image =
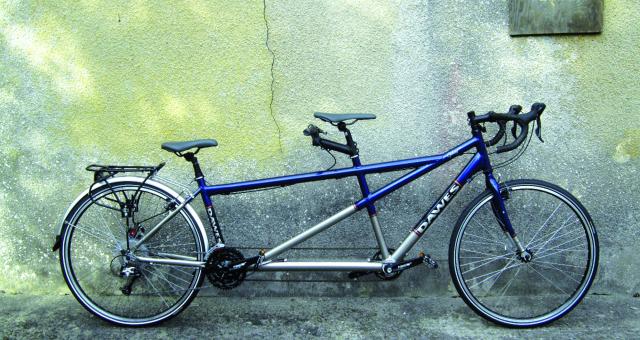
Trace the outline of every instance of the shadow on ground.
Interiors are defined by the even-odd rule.
[[[158,326],[138,329],[111,326],[86,312],[71,295],[51,296],[19,295],[0,294],[0,337],[5,338],[161,338],[245,338],[249,337],[282,338],[322,337],[335,338],[579,338],[636,338],[640,329],[640,297],[590,295],[569,315],[549,326],[524,330],[508,329],[490,324],[474,314],[459,298],[444,297],[392,298],[278,298],[198,297],[187,310],[173,319]]]

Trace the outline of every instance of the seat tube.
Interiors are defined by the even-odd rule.
[[[207,193],[205,188],[206,186],[206,182],[203,176],[196,179],[200,188],[201,194],[212,232],[213,232],[213,237],[216,244],[224,244],[224,240],[213,204],[211,197]]]
[[[377,212],[375,206],[373,202],[366,205],[367,210],[375,237],[379,247],[382,259],[386,259],[390,255],[387,248],[386,243],[382,234],[379,222],[377,216]],[[358,174],[357,176],[358,182],[363,198],[366,198],[370,193],[366,179],[365,174]],[[358,154],[351,157],[354,168],[355,167],[362,166]]]

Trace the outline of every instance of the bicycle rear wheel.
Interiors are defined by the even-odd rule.
[[[63,275],[71,291],[79,302],[89,311],[102,319],[116,324],[130,326],[142,326],[157,323],[176,315],[188,305],[196,295],[204,277],[203,271],[199,268],[138,262],[126,259],[127,249],[132,246],[151,228],[176,209],[181,201],[175,193],[161,185],[148,182],[141,186],[143,180],[132,178],[128,181],[116,180],[109,185],[103,184],[80,199],[67,215],[61,235],[60,258]],[[165,257],[169,254],[202,261],[206,250],[206,242],[199,228],[199,221],[189,209],[182,209],[136,250],[133,255],[151,257]],[[128,198],[135,202],[133,219],[123,217],[121,206]]]
[[[558,186],[538,180],[515,180],[501,185],[506,190],[505,201],[506,210],[522,244],[532,255],[531,261],[527,262],[520,259],[509,235],[503,232],[491,207],[492,193],[487,191],[480,195],[468,206],[459,219],[452,234],[449,251],[450,270],[454,285],[462,298],[476,313],[493,322],[512,327],[535,327],[554,321],[571,311],[585,296],[595,277],[598,261],[598,244],[597,235],[589,214],[576,198]]]

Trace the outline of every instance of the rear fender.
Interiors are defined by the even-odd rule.
[[[169,187],[159,182],[149,179],[145,180],[144,178],[131,176],[124,176],[122,177],[113,177],[99,183],[94,184],[91,190],[94,191],[99,189],[106,185],[127,182],[131,182],[142,183],[144,180],[144,184],[152,186],[162,190],[166,192],[177,199],[180,204],[186,200]],[[52,250],[55,251],[59,249],[61,241],[61,233],[70,213],[77,204],[90,193],[88,188],[78,196],[68,208],[64,215],[63,219],[60,224],[56,234],[54,244]],[[193,216],[196,224],[204,238],[205,250],[209,249],[207,233],[199,216],[190,204],[187,204],[184,209]]]

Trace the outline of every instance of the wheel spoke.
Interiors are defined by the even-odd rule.
[[[168,308],[172,307],[171,306],[162,295],[151,281],[151,280],[144,275],[140,276],[147,282],[148,282],[154,291],[156,292],[157,296],[161,298],[161,299]]]
[[[476,279],[483,277],[485,277],[483,280],[469,287],[469,289],[471,289],[476,286],[485,282],[493,277],[497,275],[499,276],[500,275],[506,270],[519,266],[521,264],[510,265],[510,263],[509,263],[500,269],[471,278],[470,281]]]
[[[175,292],[187,290],[185,289],[188,289],[180,286],[176,283],[171,281],[164,275],[165,273],[162,273],[161,270],[155,269],[152,273],[152,271],[146,268],[142,268],[142,270],[154,276],[159,278],[168,284]],[[190,284],[190,282],[183,279],[179,279],[189,284]],[[175,276],[171,276],[174,277],[175,279]],[[175,288],[177,287],[178,289]]]
[[[572,242],[576,240],[580,239],[584,237],[585,236],[581,235],[579,236],[574,238],[557,245],[548,249],[540,249],[542,250],[538,252],[538,255],[543,255],[547,253],[552,250],[556,249],[564,245]]]
[[[583,266],[580,266],[568,264],[551,262],[544,261],[540,261],[539,258],[536,258],[535,261],[537,263],[542,263],[550,265],[561,266],[565,267],[578,268],[583,269]]]
[[[123,244],[129,236],[124,221],[118,213],[100,205],[117,206],[116,198],[122,201],[127,197],[138,200],[135,216],[146,225],[166,215],[164,208],[169,197],[156,187],[129,182],[93,191],[93,200],[87,197],[69,216],[62,247],[71,251],[63,251],[63,272],[74,292],[79,292],[76,296],[83,304],[91,306],[90,311],[112,322],[124,325],[141,325],[161,321],[174,315],[197,294],[196,280],[202,277],[199,270],[187,269],[170,265],[155,265],[133,261],[124,262],[126,254],[121,253]],[[165,248],[171,253],[198,258],[205,250],[203,239],[195,223],[195,219],[186,210],[168,223],[148,242],[139,246],[135,255],[148,257]],[[127,277],[118,275],[124,269],[140,275]],[[130,222],[138,226],[142,222]]]
[[[532,237],[529,243],[527,244],[525,248],[528,248],[530,243],[532,243],[536,238],[538,234],[547,224],[555,214],[561,206],[562,204],[562,202],[561,201],[558,205],[536,232]]]
[[[493,287],[505,271],[514,267],[509,267],[511,263],[512,263],[516,260],[515,259],[511,259],[503,268],[500,272],[495,279],[487,289],[486,291],[489,292]],[[517,264],[516,267],[519,267],[520,265],[521,264]]]
[[[548,282],[555,288],[567,295],[570,295],[562,289],[557,286],[554,282],[542,274],[532,266],[528,267],[530,268],[536,273]]]
[[[501,255],[495,257],[491,259],[482,260],[480,261],[485,261],[485,262],[466,271],[461,274],[464,274],[479,269],[482,267],[499,260],[502,259],[507,259],[507,260],[511,259],[505,256]],[[474,263],[481,262],[479,261],[474,261],[474,262],[462,264],[460,265],[470,265]]]
[[[115,240],[116,238],[111,229],[109,226],[109,224],[106,220],[104,216],[104,212],[106,211],[100,210],[98,214],[97,214],[100,218],[102,221],[104,225],[104,228],[108,230],[111,235],[112,235]],[[120,228],[119,228],[122,233],[121,235],[127,235],[126,227],[121,223],[123,222],[119,220],[120,223],[119,224]]]
[[[497,242],[501,242],[493,236],[495,232],[495,230],[491,230],[491,228],[487,227],[483,224],[482,224],[477,221],[473,220],[474,223],[482,229],[483,229],[486,235],[489,235],[490,238]]]
[[[156,239],[158,238],[157,234],[149,240],[144,243],[148,246],[152,246],[153,247],[160,242],[168,242],[177,239],[181,236],[187,232],[185,227],[184,229],[178,232],[178,234],[172,235],[171,236],[171,240]],[[170,226],[169,226],[165,224],[160,228],[165,231],[165,228],[170,229]]]
[[[537,265],[545,268],[552,269],[559,272],[571,280],[579,284],[581,283],[580,281],[568,275],[565,271],[561,270],[553,265],[541,264],[543,263],[537,262],[532,262],[531,265]],[[577,273],[573,272],[571,272],[575,274]]]
[[[469,233],[465,233],[465,236],[469,236],[477,238],[481,240],[483,240],[488,241],[483,244],[493,244],[501,246],[504,246],[504,243],[502,243],[495,239],[490,239],[476,235]],[[481,242],[475,241],[476,243],[480,243]],[[466,241],[469,242],[471,241]]]
[[[538,248],[542,249],[551,241],[565,236],[576,231],[580,231],[580,229],[576,229],[572,230],[567,233],[557,236],[556,235],[567,226],[565,221],[562,226],[552,233],[552,235],[539,247],[536,245],[531,241],[532,246],[530,247],[534,248]],[[575,221],[570,224],[571,226],[577,222]],[[546,235],[542,237],[540,238],[543,239],[547,236]],[[571,217],[571,216],[566,220],[568,221]]]
[[[467,215],[462,217],[454,232],[450,251],[455,257],[449,258],[453,267],[452,277],[457,289],[464,301],[485,318],[501,324],[520,327],[535,326],[550,322],[566,314],[567,310],[579,302],[587,292],[584,287],[593,281],[595,270],[588,270],[594,267],[592,252],[597,253],[597,238],[583,217],[588,214],[570,194],[554,186],[539,184],[545,182],[521,180],[505,184],[509,189],[509,196],[505,203],[509,217],[513,225],[522,226],[518,236],[532,256],[531,261],[516,255],[513,244],[507,242],[501,229],[495,226],[491,194],[484,194],[465,210]]]
[[[517,268],[515,273],[505,286],[499,295],[498,301],[497,301],[496,305],[500,305],[501,302],[506,293],[517,276],[522,268],[522,266],[521,266]]]
[[[462,251],[474,253],[478,254],[485,255],[492,257],[496,255],[484,252],[473,250],[468,249],[464,248],[466,249],[461,249]],[[507,253],[503,255],[505,256],[513,253],[511,252]]]
[[[102,232],[98,232],[95,228],[90,228],[95,231],[93,232],[89,231],[89,229],[87,229],[76,224],[76,225],[70,224],[72,223],[67,222],[67,224],[76,230],[79,230],[101,241],[103,241],[109,244],[114,244],[112,243],[118,244],[119,242],[111,235],[103,234]]]
[[[583,233],[583,229],[575,229],[558,236],[553,236],[553,239],[549,238],[547,241],[542,244],[539,244],[543,242],[541,242],[537,244],[533,244],[529,247],[532,249],[544,249],[544,245],[545,246],[552,241],[558,240],[575,233]]]
[[[556,251],[551,253],[546,253],[543,257],[542,255],[541,257],[539,253],[535,260],[541,260],[539,259],[545,258],[558,254],[568,252],[579,252],[584,253],[585,251],[583,246],[581,245],[574,245],[574,246]]]

